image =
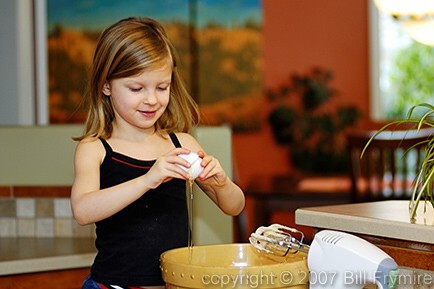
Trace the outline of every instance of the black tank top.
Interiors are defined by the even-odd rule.
[[[124,286],[143,286],[164,285],[161,275],[159,260],[160,254],[169,249],[187,246],[188,230],[188,216],[185,191],[186,185],[185,180],[174,179],[162,184],[157,188],[146,193],[136,201],[114,215],[96,223],[96,247],[98,252],[91,269],[91,278],[100,283]],[[114,152],[110,146],[104,139],[100,139],[106,149],[106,155],[100,167],[100,184],[101,190],[130,180],[146,173],[155,162],[135,159],[120,153]],[[169,135],[176,148],[181,146],[175,134]],[[122,190],[117,193],[122,194]]]

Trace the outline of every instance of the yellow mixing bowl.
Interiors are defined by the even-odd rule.
[[[251,244],[245,243],[241,244],[231,244],[195,246],[191,249],[187,247],[167,251],[162,254],[160,259],[162,275],[167,287],[171,289],[204,288],[255,288],[287,288],[296,289],[309,287],[309,273],[307,265],[307,255],[300,252],[283,257],[274,257],[256,250]]]

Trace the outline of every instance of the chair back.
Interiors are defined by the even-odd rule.
[[[433,135],[434,131],[432,128],[423,129],[384,131],[356,131],[352,132],[347,135],[348,148],[350,157],[350,170],[352,186],[352,194],[351,198],[353,202],[359,202],[376,201],[392,199],[400,199],[409,200],[414,186],[414,182],[425,154],[425,149],[426,141]],[[362,155],[361,155],[368,142],[374,136],[375,136],[371,141]]]

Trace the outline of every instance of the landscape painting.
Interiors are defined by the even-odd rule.
[[[189,90],[200,106],[202,117],[202,125],[230,125],[234,132],[244,132],[258,129],[262,89],[262,13],[260,0],[168,0],[154,1],[132,0],[119,1],[111,0],[46,0],[47,18],[47,47],[49,120],[50,124],[83,123],[86,116],[82,103],[83,96],[95,46],[99,35],[104,28],[120,19],[133,16],[150,17],[162,22],[175,46],[180,57],[180,69]]]

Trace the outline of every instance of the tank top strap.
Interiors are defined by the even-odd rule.
[[[111,154],[113,151],[111,147],[106,140],[100,137],[99,138],[99,139],[102,143],[107,153],[107,154]]]
[[[182,146],[179,141],[179,140],[176,135],[176,134],[172,132],[173,133],[169,133],[169,135],[172,141],[175,146],[175,147],[179,148],[182,147]]]
[[[182,147],[181,143],[180,143],[178,138],[177,137],[175,133],[169,133],[169,135],[171,139],[173,144],[178,148]],[[99,139],[102,143],[107,153],[112,153],[113,151],[111,147],[106,140],[100,137],[99,138]]]

